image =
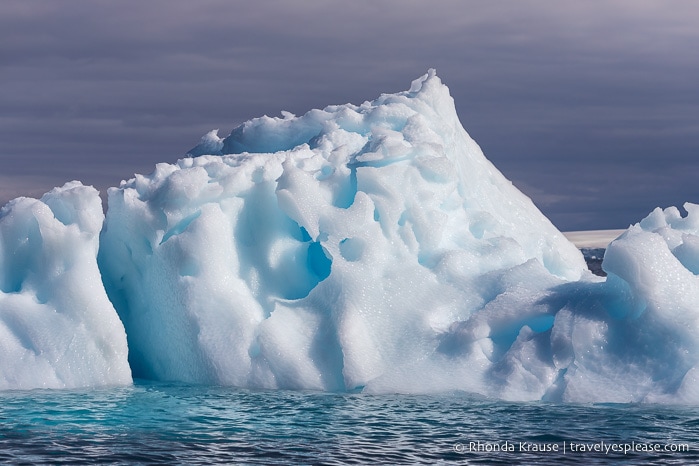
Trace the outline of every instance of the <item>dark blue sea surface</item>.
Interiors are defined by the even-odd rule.
[[[0,392],[0,461],[15,464],[199,464],[535,464],[699,464],[699,407],[632,404],[590,404],[512,403],[479,398],[460,393],[427,396],[314,393],[285,391],[253,391],[228,388],[139,382],[129,387],[74,391],[46,390]]]

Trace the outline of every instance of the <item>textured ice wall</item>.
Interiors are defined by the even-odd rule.
[[[253,387],[421,393],[459,389],[510,400],[699,402],[699,206],[686,203],[687,217],[676,209],[656,210],[609,245],[603,264],[607,280],[590,275],[579,252],[487,160],[459,124],[448,90],[431,71],[406,91],[359,105],[334,106],[302,115],[250,120],[223,140],[210,131],[189,157],[111,189],[105,223],[96,191],[75,181],[38,199],[16,198],[0,212],[0,388],[67,387],[128,383],[131,379],[126,357],[126,328],[130,365],[137,377]]]
[[[96,261],[99,235],[104,217],[98,192],[75,181],[45,194],[41,199],[19,198],[12,201],[0,210],[0,355],[0,388],[77,387],[131,383],[131,374],[127,360],[127,348],[124,328],[104,290]]]
[[[285,112],[283,118],[264,117],[247,122],[223,140],[211,131],[191,154],[216,153],[159,165],[151,175],[137,177],[109,191],[109,204],[99,259],[107,289],[128,331],[131,364],[137,377],[246,386],[338,390],[371,389],[395,391],[412,390],[410,382],[421,381],[416,391],[453,387],[488,392],[487,359],[501,357],[521,332],[549,332],[553,319],[550,309],[533,304],[548,286],[580,278],[586,268],[581,254],[551,224],[486,158],[460,125],[449,91],[432,71],[414,82],[410,90],[358,105],[332,106],[296,117]],[[454,338],[450,329],[484,309],[496,316],[476,331],[478,351]],[[466,356],[476,363],[455,377],[447,359]],[[444,369],[430,381],[414,368],[434,363]]]

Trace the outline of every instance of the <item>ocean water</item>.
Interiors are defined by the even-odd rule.
[[[479,398],[460,393],[424,396],[316,393],[283,391],[258,391],[176,384],[137,382],[135,386],[75,391],[45,390],[0,392],[0,461],[15,464],[356,464],[686,464],[699,463],[699,407],[630,404],[588,404],[512,403]]]

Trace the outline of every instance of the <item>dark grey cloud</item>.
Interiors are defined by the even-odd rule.
[[[411,81],[433,66],[452,91],[462,123],[497,167],[525,191],[561,229],[619,228],[639,220],[654,207],[699,200],[696,159],[699,153],[699,3],[692,0],[620,0],[584,2],[517,0],[492,2],[463,0],[428,2],[402,0],[347,2],[323,0],[287,1],[159,0],[140,2],[4,0],[0,20],[0,203],[18,195],[35,195],[74,178],[103,190],[136,173],[150,172],[156,162],[176,160],[208,130],[219,127],[224,135],[245,119],[287,110],[300,115],[312,108],[373,99],[381,93],[407,89]]]

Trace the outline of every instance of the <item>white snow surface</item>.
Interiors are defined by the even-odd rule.
[[[73,181],[46,194],[41,199],[19,198],[12,201],[0,210],[0,355],[0,389],[15,388],[70,388],[131,383],[131,374],[127,359],[127,343],[124,328],[105,292],[96,261],[99,235],[104,217],[100,199],[95,189]]]
[[[605,280],[587,272],[581,253],[487,159],[461,126],[447,88],[431,70],[405,91],[361,104],[332,106],[297,117],[289,113],[247,121],[224,139],[211,130],[187,157],[110,189],[104,226],[96,192],[75,182],[53,191],[40,200],[15,199],[0,213],[0,346],[8,356],[0,361],[3,388],[129,383],[124,328],[128,339],[128,363],[135,378],[260,388],[407,393],[465,391],[508,400],[523,400],[699,403],[698,341],[699,206],[685,204],[686,218],[676,209],[657,210],[609,244],[603,265],[609,276]]]

